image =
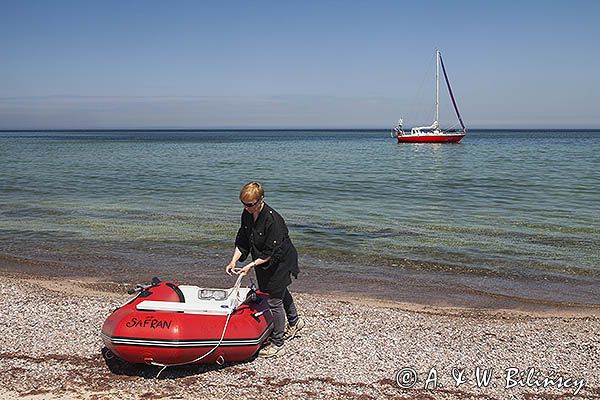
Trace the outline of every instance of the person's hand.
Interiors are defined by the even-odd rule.
[[[235,262],[230,262],[226,267],[226,272],[230,277],[232,274],[232,272],[235,272],[236,264]]]
[[[242,268],[234,270],[234,273],[236,273],[243,276],[247,275],[253,267],[254,265],[255,264],[251,263],[249,264],[248,264]]]

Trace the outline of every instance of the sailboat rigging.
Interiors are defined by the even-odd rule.
[[[428,126],[418,127],[414,127],[408,132],[404,131],[402,117],[390,133],[397,138],[398,143],[418,143],[423,142],[428,143],[459,142],[466,134],[467,130],[464,124],[457,105],[443,61],[440,51],[436,49],[436,97],[435,118],[432,124]],[[461,129],[441,129],[439,123],[439,77],[440,65],[442,70],[451,100],[461,127]]]

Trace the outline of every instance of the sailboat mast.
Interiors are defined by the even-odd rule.
[[[466,132],[466,129],[461,116],[458,108],[456,102],[450,83],[444,64],[443,60],[440,54],[440,61],[442,69],[450,96],[457,116],[464,132]]]
[[[436,105],[435,122],[438,123],[439,119],[439,73],[440,53],[438,49],[436,49]]]

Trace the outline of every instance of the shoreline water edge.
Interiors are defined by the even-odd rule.
[[[442,263],[428,263],[406,260],[393,266],[361,264],[354,260],[327,259],[304,255],[300,257],[301,275],[293,284],[293,289],[301,292],[340,297],[352,297],[405,303],[420,307],[454,307],[478,310],[496,310],[500,309],[549,314],[564,312],[591,314],[600,313],[600,290],[594,277],[552,274],[522,276],[462,268]],[[17,273],[45,278],[99,280],[132,285],[139,283],[147,283],[155,276],[185,284],[195,284],[207,287],[229,287],[232,279],[224,274],[224,264],[231,249],[216,246],[191,248],[169,243],[160,244],[110,242],[102,244],[77,241],[58,241],[23,252],[21,247],[0,248],[0,272]],[[69,250],[59,251],[60,245]]]

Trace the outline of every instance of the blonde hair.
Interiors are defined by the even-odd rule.
[[[262,199],[264,196],[264,188],[259,182],[253,181],[254,182],[249,182],[244,185],[241,190],[239,196],[240,200],[245,201],[256,201]]]

